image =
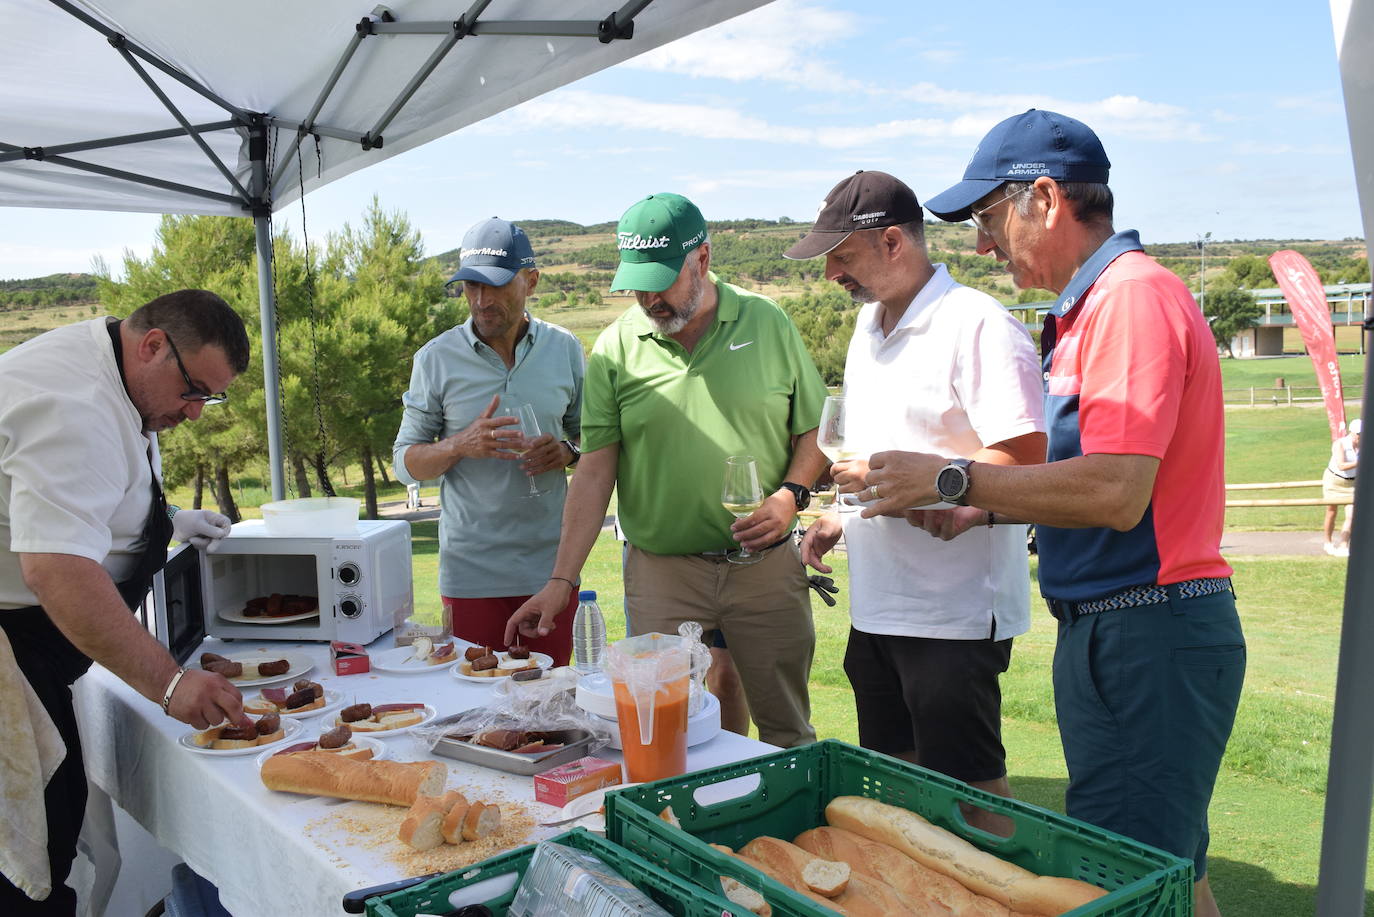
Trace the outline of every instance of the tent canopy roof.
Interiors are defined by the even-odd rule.
[[[394,0],[384,6],[339,4],[336,0],[245,0],[230,4],[156,0],[0,0],[0,109],[7,113],[0,134],[0,205],[234,215],[250,214],[245,198],[255,197],[249,125],[263,115],[271,210],[290,203],[302,192],[292,156],[299,127],[308,120],[314,131],[304,142],[306,192],[638,54],[761,5],[765,0],[633,0],[616,9],[614,0]],[[61,145],[171,131],[171,135],[77,150],[60,150]],[[197,128],[212,158],[182,128],[181,119]],[[159,61],[206,90],[200,93],[158,66]],[[157,180],[161,186],[131,181],[114,173],[133,173]],[[337,81],[312,120],[312,112],[337,71]]]

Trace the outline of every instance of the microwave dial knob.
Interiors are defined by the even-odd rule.
[[[346,586],[352,586],[358,583],[361,577],[360,571],[357,565],[351,562],[347,562],[339,565],[337,576],[340,583]]]
[[[349,595],[340,598],[339,605],[340,612],[345,618],[354,619],[361,615],[363,608],[361,600],[357,596]]]

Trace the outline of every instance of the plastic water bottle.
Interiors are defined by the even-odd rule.
[[[596,601],[597,595],[594,590],[579,591],[578,603],[573,622],[573,654],[574,668],[580,673],[587,674],[601,672],[606,645],[606,631],[604,617]]]

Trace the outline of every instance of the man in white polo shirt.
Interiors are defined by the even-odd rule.
[[[822,559],[844,533],[849,557],[852,626],[844,664],[854,692],[861,745],[937,770],[994,793],[1010,796],[1000,732],[1000,675],[1009,665],[1012,638],[1029,628],[1029,582],[1023,526],[993,526],[988,513],[961,507],[863,519],[856,513],[828,513],[809,528],[802,545],[803,561],[823,572],[831,571]],[[952,281],[944,264],[931,265],[925,248],[921,208],[910,188],[886,172],[862,171],[840,182],[827,197],[812,231],[784,254],[798,260],[826,255],[826,277],[842,286],[862,306],[848,350],[845,374],[846,450],[864,457],[887,449],[919,449],[1005,465],[1043,462],[1045,445],[1040,370],[1031,340],[1023,326],[991,297]],[[841,486],[864,479],[867,458],[835,463],[832,472]],[[983,828],[1000,830],[999,821],[983,810],[970,810],[969,820]]]

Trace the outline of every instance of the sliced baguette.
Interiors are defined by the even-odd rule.
[[[759,892],[747,886],[728,876],[719,877],[724,895],[729,900],[759,917],[772,917],[772,908]]]
[[[435,761],[408,763],[389,761],[358,761],[332,754],[304,753],[269,757],[259,772],[264,785],[272,790],[409,806],[422,794],[434,795],[441,791],[447,778],[447,769],[442,763]]]
[[[501,814],[499,806],[477,802],[470,804],[463,819],[461,831],[461,836],[464,841],[474,841],[488,836],[499,829]]]
[[[850,882],[851,868],[847,863],[815,858],[801,868],[802,879],[811,890],[827,898],[835,898],[846,890]]]
[[[462,826],[469,807],[468,801],[460,795],[459,798],[449,810],[442,823],[442,832],[445,842],[451,844],[458,844],[462,842]]]

